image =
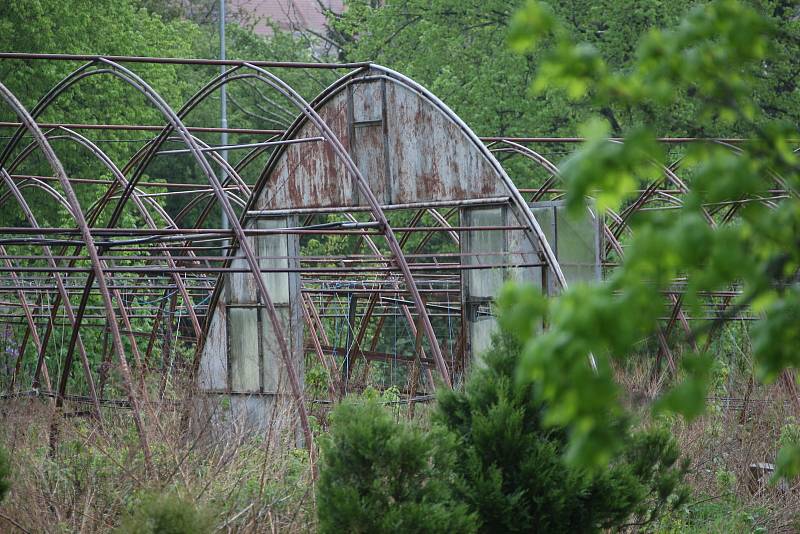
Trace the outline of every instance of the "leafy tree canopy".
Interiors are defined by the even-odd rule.
[[[523,53],[515,54],[505,45],[515,13],[524,5],[523,0],[389,0],[385,2],[350,0],[344,14],[331,19],[335,37],[341,44],[344,58],[351,60],[370,60],[395,68],[425,85],[446,102],[481,135],[575,135],[577,126],[597,111],[609,121],[613,135],[621,135],[626,129],[646,121],[659,135],[732,135],[732,126],[696,121],[697,102],[680,91],[670,103],[660,102],[633,106],[623,100],[608,100],[598,107],[596,101],[570,99],[539,81],[532,93],[528,91],[546,51],[558,46],[556,40],[544,36],[537,48],[522,45],[527,37],[515,33],[514,46]],[[568,69],[589,66],[580,56],[590,50],[610,71],[627,72],[637,60],[637,43],[650,30],[674,27],[693,7],[704,3],[694,0],[553,0],[547,9],[565,36],[584,45],[571,49],[577,56],[557,68]],[[754,103],[768,115],[798,122],[800,118],[800,101],[796,98],[797,74],[800,70],[800,24],[792,1],[754,0],[749,2],[778,29],[772,36],[773,52],[753,78]],[[528,8],[526,22],[535,27],[539,23]],[[519,30],[525,15],[521,15],[515,27]]]
[[[649,107],[692,106],[695,123],[749,132],[750,140],[737,151],[717,144],[695,144],[688,151],[684,164],[691,178],[691,192],[678,213],[643,212],[632,224],[633,236],[627,245],[625,261],[602,286],[576,286],[547,302],[531,288],[509,288],[501,298],[502,318],[509,330],[520,333],[526,345],[521,377],[543,384],[537,395],[549,404],[545,423],[569,428],[568,460],[574,465],[601,467],[623,446],[622,434],[611,424],[622,411],[610,364],[628,357],[640,341],[653,332],[662,311],[663,293],[679,276],[687,279],[684,298],[697,322],[685,342],[701,347],[717,321],[701,320],[702,293],[737,286],[744,292],[733,304],[734,312],[748,307],[760,317],[751,328],[758,378],[771,383],[782,371],[800,368],[796,347],[800,344],[798,269],[800,265],[800,203],[796,200],[800,177],[797,157],[792,148],[798,137],[796,125],[771,118],[760,103],[763,74],[784,61],[780,38],[788,30],[752,7],[733,0],[719,0],[696,7],[672,30],[653,30],[646,35],[627,69],[614,68],[592,44],[578,43],[560,23],[556,11],[546,4],[531,2],[517,15],[512,31],[512,45],[523,51],[545,44],[534,89],[561,90],[572,100],[588,103],[597,110],[613,104],[641,110]],[[596,115],[583,130],[589,140],[560,167],[568,189],[568,204],[575,210],[583,209],[585,196],[597,196],[599,208],[617,208],[631,199],[640,177],[651,176],[664,162],[663,150],[652,140],[657,134],[648,122],[627,128],[623,145],[606,140],[611,128],[605,118]],[[702,351],[683,359],[684,379],[660,399],[655,410],[680,413],[690,419],[703,411],[712,356]],[[772,208],[756,201],[737,208],[735,224],[719,224],[721,215],[708,222],[706,207],[762,194],[777,182],[790,190],[790,198]],[[783,475],[796,474],[798,462],[781,452]],[[548,331],[536,334],[530,317],[547,318]],[[586,362],[589,353],[598,357],[598,370],[594,373]]]

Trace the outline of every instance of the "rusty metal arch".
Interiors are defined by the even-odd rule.
[[[93,143],[84,137],[66,128],[59,128],[48,133],[51,139],[66,139],[74,141],[89,149],[112,174],[117,182],[125,187],[127,183],[123,175],[106,154]],[[165,253],[169,267],[173,270],[172,277],[178,290],[185,301],[196,335],[200,335],[200,326],[188,295],[168,251]],[[131,346],[137,366],[141,367],[141,358],[136,341],[132,334],[132,330],[124,301],[118,290],[114,290],[114,296],[120,307],[120,315],[129,334]],[[76,342],[85,371],[90,391],[90,397],[95,408],[96,417],[100,417],[99,406],[82,341],[78,334]],[[59,288],[59,297],[65,304],[66,311],[74,330],[79,329],[58,273],[54,272]],[[134,203],[149,227],[155,229],[156,225],[139,196],[139,192],[134,190],[132,195]],[[156,203],[146,197],[145,202],[151,206],[165,221],[170,222],[168,214]],[[66,379],[61,380],[56,398],[59,408],[65,394]],[[44,340],[49,339],[54,323],[54,314],[57,310],[58,302],[55,302]],[[38,382],[38,372],[41,366],[45,345],[40,347],[40,357],[34,381]],[[38,226],[30,210],[26,208],[26,215],[34,227]],[[52,269],[56,267],[48,246],[43,250],[50,260]],[[25,156],[33,151],[26,148],[15,163],[21,162]],[[67,362],[63,371],[66,377],[71,369],[71,362]],[[90,214],[93,210],[91,206],[86,211]],[[59,195],[62,204],[67,204]],[[142,388],[142,394],[146,397],[146,392]],[[10,187],[15,186],[11,182]],[[153,340],[151,335],[151,346]]]
[[[554,253],[531,211],[518,189],[499,162],[494,157],[489,149],[467,125],[445,104],[429,91],[411,79],[389,68],[370,63],[368,67],[362,67],[347,74],[332,84],[308,105],[313,108],[321,106],[337,91],[371,69],[378,71],[380,76],[406,87],[426,100],[460,129],[469,140],[473,147],[478,150],[494,170],[508,191],[513,204],[519,211],[545,256],[548,267],[561,287],[566,287],[567,284]],[[255,192],[263,188],[271,167],[281,152],[280,148],[272,156],[254,189]],[[289,138],[305,122],[305,117],[301,114],[286,131],[283,138]]]
[[[301,101],[307,110],[312,110],[324,104],[329,95],[367,70],[362,68],[342,78],[327,89],[309,105]],[[356,178],[359,190],[364,193],[368,186],[344,147],[340,145],[335,148],[337,157],[345,162],[347,173]],[[291,139],[294,131],[298,129],[301,124],[308,122],[312,123],[330,139],[336,137],[330,130],[326,131],[321,124],[322,120],[318,117],[309,116],[308,111],[304,111],[284,135],[284,139]],[[419,311],[423,318],[429,340],[435,340],[430,344],[434,353],[439,352],[439,346],[435,339],[425,308],[421,303],[421,299],[415,297],[415,306]],[[269,169],[280,156],[281,148],[274,152],[254,189],[255,194],[251,196],[249,207],[265,185],[265,181],[269,175]],[[387,222],[377,201],[370,191],[367,197],[370,210],[381,225],[385,236],[389,228]],[[541,237],[539,243],[542,248],[549,250],[549,246],[526,204],[523,209],[529,211],[529,224],[533,233]],[[463,123],[454,119],[454,115],[439,101],[432,98],[431,102],[444,112],[445,116],[462,128],[468,130]],[[488,160],[493,161],[493,157],[469,130],[471,135],[470,140],[478,151]],[[402,268],[406,262],[402,252],[397,245],[393,245],[392,239],[388,239],[394,256]],[[548,261],[547,265],[554,273],[561,286],[565,286],[565,282],[556,261]],[[514,200],[515,205],[519,205],[520,195],[510,180],[506,175],[504,182],[507,188],[512,188],[511,196]],[[413,279],[406,267],[404,271],[408,289],[414,294],[416,289]],[[440,354],[436,354],[437,366],[444,377],[448,378],[446,368]],[[221,284],[219,284],[212,299],[211,308],[219,297]],[[415,92],[420,93],[420,87],[408,86]],[[494,167],[496,171],[503,168],[495,162]],[[236,76],[243,79],[249,75],[241,74]],[[426,91],[422,90],[425,96],[432,96]],[[550,250],[550,257],[554,256]],[[205,325],[209,325],[210,318]],[[385,73],[391,72],[385,69]]]
[[[66,128],[60,129],[66,134],[64,138],[73,141],[90,150],[93,155],[110,171],[116,183],[127,187],[127,181],[122,173],[108,156],[95,144],[79,134]],[[114,296],[120,307],[120,314],[124,325],[129,333],[130,344],[137,367],[141,368],[142,360],[136,340],[133,336],[129,315],[125,308],[124,301],[118,289],[114,289]],[[190,297],[180,277],[177,272],[172,272],[171,276],[177,289],[185,303],[196,335],[200,336],[201,328]],[[131,197],[134,204],[148,227],[157,228],[156,223],[146,208],[136,189],[134,187]],[[152,199],[144,199],[152,208],[169,222],[169,217]],[[169,251],[164,251],[168,267],[175,271],[177,267]],[[147,400],[146,390],[142,386],[142,396]],[[65,392],[60,390],[58,394],[60,399]]]
[[[75,74],[76,80],[88,76],[92,74],[97,72],[99,71],[95,71],[85,72],[86,65],[85,67],[76,71],[76,76]],[[69,87],[69,83],[65,83],[60,85],[64,88]],[[435,343],[434,346],[438,346]]]
[[[25,127],[37,141],[65,192],[68,203],[72,206],[76,221],[79,228],[92,265],[92,269],[96,276],[99,290],[102,296],[111,329],[113,341],[120,361],[120,367],[125,378],[133,410],[135,424],[139,433],[141,445],[150,470],[151,456],[147,436],[138,407],[138,398],[134,390],[125,358],[120,332],[115,318],[116,316],[111,296],[106,285],[105,275],[94,240],[73,189],[60,161],[36,122],[30,114],[7,87],[0,81],[0,95],[25,125]]]
[[[79,335],[78,340],[79,355],[83,366],[87,386],[94,410],[94,415],[100,422],[102,417],[92,374],[84,344]],[[16,185],[5,169],[0,169],[0,174],[16,199],[28,222],[33,228],[40,228],[35,216]],[[51,336],[57,305],[53,305],[48,327],[42,342],[38,342],[39,354],[33,380],[33,387],[37,388],[40,373],[43,368],[45,353],[48,341]],[[57,272],[53,273],[59,295],[63,302],[65,311],[73,329],[77,329],[78,322],[67,295],[61,274]],[[57,265],[49,246],[45,245],[42,250],[51,268],[56,269]],[[66,384],[63,379],[59,384],[59,394],[56,398],[56,408],[61,408],[63,401],[63,392],[60,388],[62,383]],[[68,206],[67,200],[53,191],[53,198]],[[32,332],[36,339],[38,335]]]
[[[359,187],[376,196],[378,189],[370,186],[369,173],[356,165],[357,157],[350,153],[345,135],[342,135],[334,128],[334,123],[318,112],[330,95],[349,84],[368,79],[389,80],[425,100],[434,110],[458,128],[455,130],[464,134],[470,146],[480,153],[494,171],[491,175],[497,177],[497,183],[506,188],[497,195],[505,195],[507,190],[513,212],[524,228],[521,230],[532,244],[540,248],[545,260],[536,260],[544,263],[537,264],[549,270],[556,282],[561,282],[557,273],[561,270],[554,254],[548,259],[549,244],[542,240],[541,229],[537,232],[537,221],[527,214],[527,190],[521,190],[513,184],[494,154],[515,153],[534,161],[551,175],[545,179],[545,183],[531,194],[538,199],[546,194],[554,195],[552,186],[557,180],[557,167],[541,154],[531,149],[525,143],[539,141],[525,141],[524,139],[543,139],[543,138],[479,138],[440,101],[416,83],[393,71],[369,64],[348,65],[347,68],[354,69],[334,82],[313,100],[307,101],[299,97],[293,88],[259,65],[244,61],[226,62],[230,67],[207,82],[179,108],[170,108],[140,76],[122,66],[128,60],[145,63],[151,60],[155,62],[183,62],[169,58],[103,58],[98,56],[71,56],[70,60],[88,61],[51,88],[29,113],[33,121],[54,103],[58,101],[59,95],[81,81],[95,75],[110,75],[134,88],[146,97],[143,100],[148,107],[155,108],[165,120],[161,125],[161,118],[157,118],[154,125],[147,125],[147,129],[155,132],[153,139],[138,140],[143,142],[125,164],[117,166],[97,145],[69,128],[70,125],[55,124],[55,125],[38,124],[47,142],[68,137],[90,151],[104,167],[102,179],[91,180],[93,183],[103,183],[109,186],[91,191],[99,197],[93,200],[93,203],[83,209],[88,226],[93,226],[98,220],[105,224],[106,216],[110,215],[111,221],[108,228],[90,228],[95,237],[95,246],[102,248],[104,242],[100,235],[134,235],[137,229],[141,234],[153,237],[159,235],[172,236],[170,239],[163,239],[164,242],[172,242],[175,247],[163,243],[151,246],[136,245],[131,248],[138,253],[150,254],[156,259],[138,258],[129,271],[121,271],[119,265],[128,266],[127,262],[117,262],[116,256],[100,257],[100,271],[108,280],[117,280],[115,272],[135,273],[137,268],[152,268],[155,270],[164,265],[164,272],[157,275],[158,281],[150,284],[141,282],[142,278],[130,277],[131,282],[121,282],[133,291],[122,295],[109,288],[109,298],[117,303],[116,317],[108,318],[119,327],[120,320],[123,324],[123,332],[130,336],[131,328],[125,325],[136,318],[136,310],[146,309],[148,319],[138,319],[140,322],[136,324],[148,326],[150,318],[154,318],[152,332],[136,332],[149,338],[146,352],[137,354],[144,346],[137,346],[135,339],[131,339],[135,359],[140,360],[143,353],[145,361],[149,361],[158,335],[156,328],[162,322],[177,326],[176,339],[179,331],[190,343],[196,339],[199,341],[198,347],[204,343],[214,309],[206,304],[210,299],[216,299],[223,284],[223,274],[212,275],[210,273],[243,272],[233,262],[241,263],[243,248],[248,248],[246,236],[257,235],[257,230],[246,227],[246,210],[253,205],[258,193],[264,189],[272,161],[278,158],[283,148],[272,149],[265,144],[238,154],[244,154],[236,163],[226,163],[218,152],[222,147],[211,147],[199,136],[193,134],[194,131],[222,130],[217,128],[187,127],[186,117],[192,117],[191,112],[214,95],[223,85],[239,81],[249,84],[251,81],[268,86],[296,107],[299,115],[288,131],[282,132],[281,139],[290,140],[300,130],[298,125],[307,124],[326,134],[323,144],[334,153],[345,170],[338,173],[344,180],[356,180]],[[410,228],[399,229],[395,239],[396,249],[387,253],[385,245],[381,240],[395,230],[387,225],[377,232],[364,232],[356,247],[360,248],[366,246],[369,250],[361,250],[356,255],[369,258],[371,263],[382,266],[373,270],[379,272],[381,268],[386,272],[398,270],[391,262],[395,261],[409,270],[401,277],[377,275],[387,281],[383,287],[391,289],[390,284],[396,282],[395,292],[403,293],[402,299],[389,297],[386,301],[380,300],[379,292],[364,288],[363,292],[371,294],[369,302],[362,297],[359,310],[366,309],[366,319],[359,327],[358,342],[368,344],[372,343],[374,353],[370,356],[373,360],[368,360],[365,353],[365,361],[373,361],[381,355],[374,350],[383,322],[376,329],[372,340],[363,341],[367,326],[373,325],[391,313],[404,318],[408,332],[416,332],[415,322],[408,310],[418,309],[429,323],[436,316],[436,310],[429,310],[430,301],[410,302],[403,284],[408,284],[408,289],[422,289],[421,295],[435,292],[432,285],[426,286],[426,276],[414,274],[425,271],[426,266],[442,260],[428,260],[415,258],[415,256],[426,257],[418,252],[432,252],[433,247],[424,248],[429,243],[446,243],[446,251],[451,253],[453,245],[448,241],[433,240],[435,236],[449,237],[455,241],[459,239],[459,232],[469,232],[467,226],[455,226],[453,215],[463,213],[458,208],[440,211],[438,207],[426,208],[412,211],[419,208],[408,207],[399,219],[406,221],[411,218]],[[165,193],[160,191],[149,195],[144,187],[158,187],[157,183],[144,184],[147,180],[144,174],[158,152],[172,152],[162,148],[166,142],[178,141],[192,153],[192,163],[200,170],[201,181],[196,190],[190,191],[189,201],[176,203],[178,213],[171,215],[154,199],[161,195],[177,195],[189,189],[191,179],[184,184],[187,187],[174,187]],[[610,213],[602,226],[607,246],[618,254],[620,259],[625,255],[620,239],[625,233],[630,232],[629,217],[639,209],[670,209],[683,203],[683,195],[690,188],[679,177],[681,162],[673,163],[663,169],[663,182],[654,184],[631,204],[618,213]],[[324,319],[330,321],[330,317],[339,312],[336,303],[333,305],[322,299],[316,301],[307,295],[315,293],[312,285],[307,294],[301,294],[306,332],[311,335],[304,348],[303,358],[313,358],[313,352],[323,365],[331,359],[334,360],[333,369],[336,369],[335,352],[341,349],[327,342],[325,328],[319,314],[327,314]],[[240,224],[233,232],[226,232],[225,237],[216,237],[211,240],[215,247],[222,239],[231,240],[234,246],[227,249],[226,257],[203,257],[201,250],[212,248],[211,246],[204,246],[201,239],[191,236],[224,234],[216,230],[210,230],[212,210],[221,209],[227,213],[236,215],[231,220],[235,220]],[[21,142],[28,142],[23,138],[29,127],[23,120],[9,143],[0,151],[0,159],[11,173],[39,148],[38,139],[26,146],[19,146]],[[47,337],[33,318],[28,303],[30,295],[24,288],[18,291],[19,302],[14,301],[11,316],[14,322],[21,318],[27,323],[24,344],[29,337],[36,346],[36,338]],[[60,193],[45,180],[52,180],[52,177],[13,175],[11,177],[20,192],[29,188],[39,188],[52,196]],[[727,206],[708,206],[708,218],[723,225],[734,217],[741,203],[733,203],[729,209]],[[673,299],[672,313],[666,328],[666,332],[678,321],[688,328],[687,319],[683,317],[679,287],[677,293],[671,293],[669,298]],[[92,291],[92,302],[80,312],[86,323],[102,319],[93,311],[97,309],[94,289],[91,289],[91,281],[85,287],[76,286],[70,291],[83,289],[88,296],[88,291]],[[74,256],[59,256],[59,262],[69,260],[70,262],[61,275],[69,281],[70,272],[84,272],[83,255],[76,260]],[[370,223],[390,220],[380,204],[369,205]],[[243,256],[246,260],[245,271],[258,281],[259,259],[254,268],[255,248],[250,253]],[[121,214],[133,214],[137,221],[146,220],[142,228],[121,228]],[[451,306],[448,295],[447,311],[438,316],[456,317],[456,321],[464,320],[463,311]],[[185,259],[179,260],[191,263],[177,265],[170,263],[171,250],[187,250]],[[255,128],[241,128],[241,129],[257,131],[254,135],[267,136],[270,141],[279,141],[275,130],[256,130]],[[332,398],[336,396],[338,370],[329,378],[329,392]],[[349,204],[338,206],[337,213],[344,213],[348,220],[364,220],[363,218],[356,219],[348,210]],[[452,329],[449,337],[441,333],[447,330],[441,327],[442,323],[435,323],[439,329],[432,333],[439,338],[452,340]],[[455,287],[460,275],[448,274],[446,283],[449,290]],[[746,199],[754,202],[762,202],[771,207],[777,204],[777,199],[770,198]],[[302,410],[303,391],[295,387],[293,397]],[[286,228],[287,234],[302,229],[303,226],[314,226],[309,215],[299,228]],[[453,272],[468,268],[460,258],[457,263],[444,260],[447,265],[461,265],[452,269]],[[14,194],[10,189],[3,192],[0,185],[0,202],[11,198]],[[436,337],[432,338],[431,350],[446,351],[445,346],[440,346]],[[12,263],[4,248],[0,249],[0,254],[5,256],[6,269],[19,263]],[[195,315],[191,329],[178,318]],[[723,140],[713,140],[722,144],[728,144],[728,149],[739,150],[735,139],[730,144]],[[407,241],[411,234],[405,232],[422,230],[414,236],[422,236],[420,241]],[[43,289],[48,298],[53,295],[52,278],[45,283],[51,287]],[[33,261],[38,267],[47,255],[43,250]],[[245,182],[261,170],[254,188]],[[79,251],[85,246],[83,241],[67,241]],[[225,179],[221,181],[215,173],[217,165],[224,170]],[[435,364],[431,358],[426,358],[425,370],[430,371]],[[449,364],[451,367],[442,366],[446,370],[450,369],[451,378],[457,375],[452,360]],[[578,141],[576,138],[550,139],[552,142],[570,142]],[[176,294],[181,292],[183,307],[178,311]],[[71,282],[84,283],[82,275],[76,275]],[[451,353],[459,352],[458,343],[449,347]],[[351,280],[351,287],[359,283],[359,274]],[[144,295],[157,295],[157,298],[149,303]],[[332,351],[333,355],[323,352],[320,341],[328,346],[325,350]],[[48,325],[48,331],[54,328],[54,318],[51,317]],[[438,304],[443,304],[445,291],[440,293]],[[81,183],[81,178],[69,177],[72,183]],[[165,337],[173,328],[164,326]],[[93,125],[99,129],[114,125]],[[179,286],[184,282],[187,290],[181,291]],[[75,233],[74,228],[65,229],[66,233]],[[785,184],[780,184],[780,177],[773,176],[785,190]],[[73,327],[74,336],[82,327]],[[266,166],[261,156],[269,156]],[[350,267],[339,269],[340,272],[349,272]],[[101,324],[86,324],[85,327],[102,326]],[[403,354],[404,362],[409,362],[408,354]],[[111,174],[111,180],[106,179],[106,170]],[[95,277],[93,269],[86,278]],[[413,394],[409,393],[408,402],[412,402]],[[717,296],[713,304],[719,309]],[[213,267],[220,261],[224,267]],[[306,271],[314,272],[313,268],[305,267]],[[12,56],[0,53],[0,58]],[[385,304],[392,300],[400,304]],[[202,183],[202,176],[205,176],[207,184]],[[260,297],[262,288],[256,289]],[[289,328],[282,329],[285,336]],[[238,148],[247,148],[248,145],[240,145]],[[18,229],[8,229],[10,234]],[[406,243],[416,244],[416,249]],[[161,347],[168,347],[165,340]],[[25,317],[21,317],[19,305]],[[437,149],[431,140],[432,149]],[[296,253],[299,259],[303,253]],[[66,263],[59,263],[58,266],[67,265]],[[73,269],[73,264],[81,266]],[[164,289],[162,293],[152,293]],[[512,227],[516,232],[519,226]],[[303,270],[298,266],[297,273]],[[304,263],[313,267],[313,263]],[[411,333],[411,337],[420,337]],[[124,125],[117,125],[124,130]],[[444,202],[439,205],[447,207]],[[166,253],[155,252],[166,250]],[[367,262],[368,260],[353,260]],[[37,352],[42,353],[42,347]],[[207,234],[200,233],[208,230]],[[373,238],[376,235],[383,237]]]

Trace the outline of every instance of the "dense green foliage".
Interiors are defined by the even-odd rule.
[[[219,52],[216,26],[201,26],[182,19],[174,9],[159,10],[167,19],[142,7],[170,6],[168,1],[109,0],[65,2],[56,0],[24,0],[0,5],[0,50],[45,53],[129,55],[164,57],[215,57]],[[74,123],[143,124],[165,124],[166,118],[138,92],[119,79],[107,74],[87,77],[58,97],[41,117],[41,121]],[[274,128],[286,127],[299,113],[281,96],[244,79],[229,86],[229,122],[241,127]],[[79,66],[81,62],[4,61],[0,67],[0,77],[29,110],[55,85]],[[128,64],[129,68],[144,79],[173,109],[178,109],[197,91],[219,73],[219,67]],[[287,33],[276,30],[269,40],[235,25],[230,25],[227,38],[228,56],[236,57],[307,61],[312,58],[308,45]],[[146,171],[149,181],[199,182],[204,179],[192,157],[155,158]],[[85,134],[99,145],[121,167],[149,137],[141,132],[105,131]],[[68,173],[80,177],[102,176],[108,172],[85,153],[64,141],[55,143],[55,148]],[[308,98],[315,96],[335,77],[334,73],[311,74],[300,72],[277,72]],[[219,98],[212,97],[190,112],[186,119],[187,124],[215,125],[219,120]],[[57,210],[34,210],[51,220],[40,221],[54,226],[68,222],[68,214]],[[103,192],[92,185],[76,189],[86,208]],[[168,211],[174,215],[186,200],[180,197],[167,200]],[[232,136],[232,140],[245,143],[260,140],[249,136]],[[13,120],[10,110],[3,105],[0,118]],[[32,199],[34,208],[49,201],[43,196]],[[218,144],[218,135],[201,136],[208,142]],[[47,174],[46,165],[27,169]],[[20,217],[12,212],[0,214],[2,218]]]
[[[322,463],[316,492],[320,532],[469,532],[475,530],[474,517],[468,513],[466,506],[455,499],[454,468],[457,452],[453,438],[439,429],[427,431],[409,423],[398,423],[374,400],[360,405],[353,401],[345,401],[332,414],[332,430],[322,441]]]
[[[194,504],[173,494],[152,494],[141,500],[134,512],[124,519],[122,524],[117,532],[121,534],[204,534],[213,532],[214,530],[210,515],[206,512],[197,508]]]
[[[601,473],[594,474],[565,465],[561,459],[567,436],[561,429],[546,428],[542,423],[543,406],[528,386],[517,383],[514,377],[522,348],[509,336],[495,338],[494,347],[485,355],[485,367],[474,371],[462,392],[446,392],[440,397],[431,430],[424,430],[417,424],[393,421],[389,413],[373,401],[362,404],[347,401],[334,412],[330,438],[323,442],[323,459],[318,490],[318,512],[322,531],[463,531],[476,524],[481,532],[541,531],[546,532],[584,532],[621,526],[632,522],[644,524],[683,504],[687,491],[681,482],[686,467],[678,461],[679,451],[674,440],[665,429],[628,433],[625,448]]]
[[[436,418],[459,438],[458,474],[463,479],[460,495],[478,514],[483,532],[584,532],[617,527],[630,522],[647,523],[664,512],[683,505],[687,489],[680,484],[685,468],[678,460],[679,454],[677,444],[666,429],[639,431],[626,436],[625,445],[617,457],[599,473],[591,474],[565,465],[561,460],[567,436],[561,428],[548,428],[543,425],[544,407],[528,386],[517,382],[515,376],[522,348],[509,333],[495,338],[493,348],[484,355],[485,367],[474,370],[463,392],[449,391],[440,396]],[[626,435],[620,424],[612,423],[614,430]]]
[[[703,292],[739,286],[744,294],[733,302],[733,311],[748,306],[761,317],[751,328],[758,377],[770,383],[785,369],[797,370],[800,329],[797,320],[800,297],[796,276],[800,262],[800,205],[795,194],[800,183],[798,160],[791,147],[798,136],[796,125],[775,120],[762,112],[758,79],[778,63],[797,60],[783,57],[778,38],[789,30],[738,1],[720,0],[696,8],[673,30],[648,32],[628,69],[614,69],[591,44],[577,43],[561,25],[557,14],[545,4],[530,2],[517,18],[512,42],[519,50],[555,42],[543,55],[534,89],[560,89],[577,102],[589,102],[596,110],[612,104],[634,108],[693,106],[693,123],[748,132],[752,140],[736,151],[714,144],[693,144],[681,165],[692,190],[678,213],[643,212],[634,221],[624,263],[603,285],[572,287],[557,299],[545,300],[531,288],[510,288],[502,298],[503,319],[509,329],[520,334],[526,344],[521,374],[539,384],[538,396],[550,406],[544,422],[569,429],[568,459],[576,465],[602,467],[625,443],[624,435],[610,424],[623,410],[611,371],[611,360],[625,360],[655,327],[662,312],[662,292],[679,277],[687,278],[684,300],[696,321],[691,335],[681,341],[701,347],[719,318],[705,318],[700,306]],[[606,141],[611,126],[599,115],[584,130],[589,140],[560,167],[572,209],[582,210],[585,195],[597,197],[600,208],[617,208],[631,199],[642,176],[653,177],[665,160],[661,147],[652,141],[658,133],[645,123],[626,130],[624,145]],[[664,395],[655,408],[694,417],[703,411],[712,356],[701,352],[682,359],[685,379]],[[777,179],[795,193],[775,207],[753,202],[738,209],[735,224],[708,224],[706,208],[765,193]],[[795,474],[798,463],[781,453],[782,474]],[[548,331],[537,334],[532,319],[545,317]],[[598,370],[595,374],[586,363],[589,352],[598,357]],[[724,211],[718,210],[714,221],[718,223]]]
[[[646,121],[659,135],[732,135],[731,126],[694,121],[698,104],[692,99],[676,98],[666,106],[631,106],[622,101],[606,101],[601,105],[589,100],[572,100],[562,93],[543,88],[532,95],[528,90],[548,50],[559,47],[553,40],[544,39],[537,50],[526,48],[523,54],[514,54],[506,43],[514,14],[526,3],[522,0],[390,0],[381,3],[368,0],[350,0],[345,14],[333,20],[334,36],[342,45],[344,60],[371,60],[399,70],[425,85],[446,102],[480,135],[574,135],[581,122],[598,113],[608,120],[615,135]],[[564,33],[572,39],[586,44],[575,53],[591,50],[611,70],[625,72],[636,62],[638,42],[649,30],[675,27],[690,9],[705,2],[693,0],[553,0],[547,3]],[[796,98],[797,74],[800,64],[800,23],[792,0],[751,0],[752,4],[781,30],[771,37],[774,53],[754,77],[753,93],[755,102],[769,116],[800,122],[800,101]],[[586,64],[567,57],[561,68]]]

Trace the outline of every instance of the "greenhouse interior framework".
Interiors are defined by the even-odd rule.
[[[492,302],[507,280],[533,284],[550,296],[575,283],[602,279],[624,260],[630,219],[642,210],[675,210],[690,190],[681,175],[683,149],[692,142],[714,142],[739,152],[739,139],[660,139],[673,161],[641,184],[632,203],[599,216],[589,198],[583,215],[567,214],[558,163],[578,147],[580,138],[479,137],[444,103],[410,78],[378,65],[1,53],[0,60],[21,65],[42,61],[66,67],[64,80],[30,103],[0,83],[3,105],[0,200],[5,227],[0,228],[0,320],[3,326],[2,398],[39,397],[60,415],[102,418],[109,409],[131,412],[147,451],[142,422],[153,406],[185,407],[197,428],[267,430],[285,424],[300,443],[311,441],[309,414],[350,394],[374,389],[411,408],[432,398],[437,388],[459,387],[497,329]],[[738,288],[706,294],[700,317],[682,306],[683,280],[677,280],[665,295],[654,368],[674,371],[678,363],[667,339],[674,330],[690,331],[696,319],[751,320],[748,309],[728,313]],[[253,120],[217,127],[220,93],[239,83],[256,89],[258,109],[291,109],[293,122],[285,129],[253,128]],[[142,116],[160,119],[137,124],[87,123],[81,118],[103,116],[70,98],[71,87],[91,83],[107,91],[106,106],[140,106]],[[172,105],[147,80],[147,71],[165,66],[209,71],[208,80],[189,101]],[[767,195],[704,206],[708,225],[729,224],[748,201],[773,206],[791,194],[776,177]],[[322,71],[333,82],[309,101],[289,81],[300,72],[312,78]],[[81,160],[78,171],[63,162]]]

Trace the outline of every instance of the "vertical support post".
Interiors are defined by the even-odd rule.
[[[355,323],[358,298],[355,293],[349,293],[349,305],[347,323],[345,350],[344,360],[342,368],[342,378],[343,390],[342,395],[346,394],[348,386],[348,382],[351,372],[350,368],[352,359],[351,353],[355,345]]]
[[[227,101],[226,84],[220,86],[220,110],[221,114],[220,125],[223,130],[221,133],[220,143],[223,147],[228,145],[228,134],[226,130],[228,126],[227,121]],[[226,40],[225,33],[226,5],[226,0],[219,0],[219,24],[220,46],[220,60],[226,60]],[[226,230],[229,226],[227,216],[223,208],[221,211],[221,227]],[[225,167],[220,165],[220,181],[224,187],[227,176]],[[228,158],[228,154],[227,150],[221,150],[220,155],[227,164]],[[221,64],[220,70],[223,75],[226,70],[226,66]],[[223,241],[223,247],[227,246],[228,242],[227,239]]]
[[[411,376],[409,380],[408,410],[407,414],[409,419],[413,419],[414,415],[414,399],[417,393],[417,389],[421,370],[423,366],[421,359],[422,349],[423,329],[421,324],[421,313],[416,322],[416,331],[414,355],[414,359],[412,365]]]

